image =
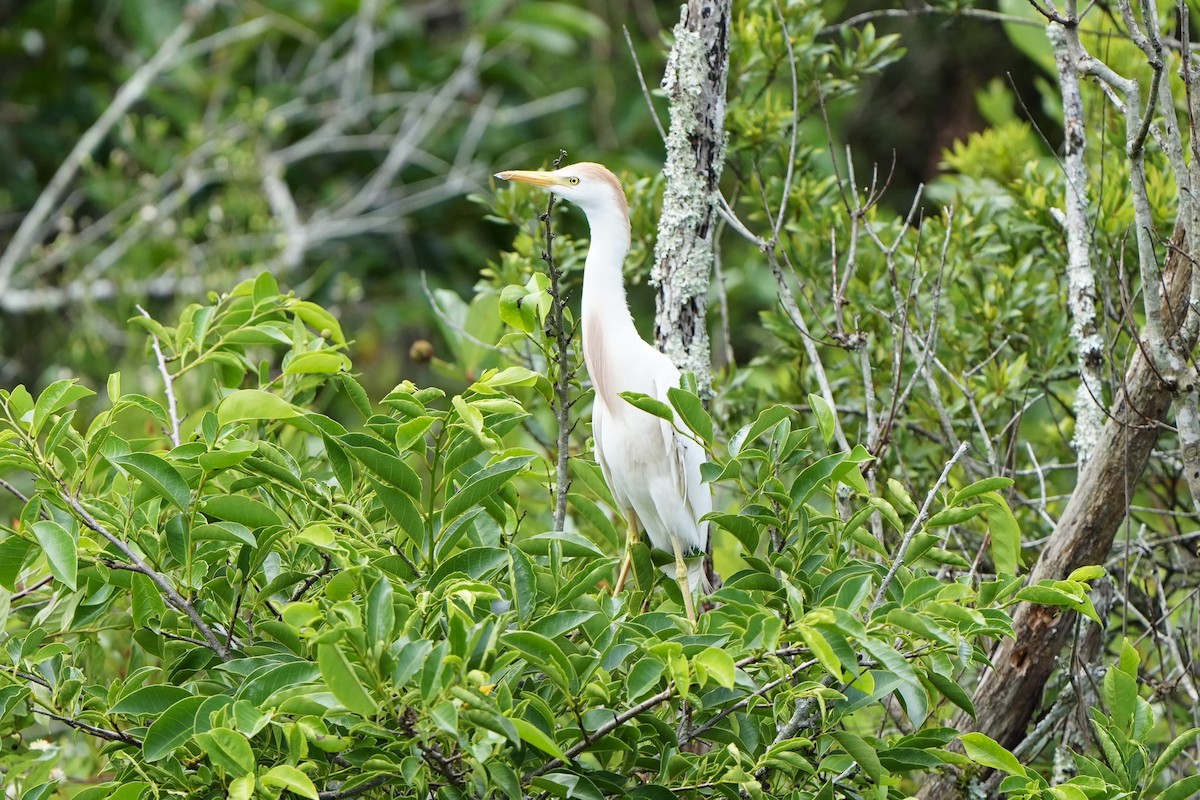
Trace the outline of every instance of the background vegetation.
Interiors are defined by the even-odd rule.
[[[710,403],[679,396],[674,417],[710,449],[716,569],[725,579],[695,631],[643,545],[632,590],[611,598],[622,527],[590,454],[586,375],[576,381],[568,525],[554,527],[554,342],[544,334],[543,197],[490,183],[493,171],[546,165],[563,149],[621,172],[635,221],[627,273],[635,316],[649,333],[653,247],[665,101],[640,97],[638,70],[656,87],[679,8],[672,3],[348,2],[0,4],[0,299],[0,769],[6,797],[582,797],[905,797],[939,773],[958,789],[1074,800],[1131,795],[1180,799],[1197,793],[1195,511],[1176,434],[1165,428],[1145,473],[1122,487],[1130,508],[1120,541],[1102,564],[1034,583],[1025,579],[1077,486],[1079,361],[1068,312],[1060,86],[1044,17],[1022,5],[935,4],[903,12],[830,2],[737,3],[731,44],[725,210],[711,310],[717,382]],[[1116,407],[1144,319],[1125,123],[1098,85],[1084,85],[1090,243],[1104,356],[1102,406]],[[1027,732],[1001,743],[967,730],[979,677],[1028,601],[1067,615],[1073,634]],[[1146,181],[1156,263],[1166,263],[1180,199],[1163,137],[1147,144]],[[1088,14],[1087,46],[1149,87],[1151,74],[1124,21],[1098,7]],[[554,254],[575,297],[587,242],[579,212],[559,207]],[[1167,75],[1171,118],[1188,107],[1181,83]],[[1167,32],[1186,40],[1186,10],[1162,16]]]

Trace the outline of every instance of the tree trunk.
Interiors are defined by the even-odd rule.
[[[1127,512],[1131,495],[1142,473],[1174,395],[1164,383],[1138,348],[1110,411],[1109,419],[1047,544],[1029,576],[1030,584],[1045,579],[1062,579],[1081,566],[1101,563],[1107,557],[1116,533]],[[975,721],[962,714],[951,725],[960,732],[981,731],[1011,750],[1019,743],[1040,703],[1045,684],[1057,666],[1060,652],[1074,626],[1075,613],[1027,603],[1020,605],[1014,617],[1014,637],[1002,641],[992,655],[993,669],[984,675],[974,695]],[[1181,249],[1182,231],[1177,229],[1164,272],[1168,307],[1177,310],[1168,324],[1169,334],[1178,331],[1188,299],[1191,268]],[[920,789],[921,800],[950,800],[963,794],[953,777],[934,776]]]
[[[714,199],[724,162],[725,144],[724,127],[729,50],[731,0],[689,0],[674,31],[675,43],[668,58],[663,85],[670,99],[670,126],[666,142],[665,178],[666,184],[651,281],[658,287],[655,326],[656,345],[682,370],[694,371],[703,395],[711,386],[710,350],[706,319],[709,280],[713,265],[713,238],[716,213]]]

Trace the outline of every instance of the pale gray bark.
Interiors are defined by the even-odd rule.
[[[1064,112],[1064,142],[1062,159],[1066,182],[1064,226],[1066,231],[1068,258],[1067,271],[1068,287],[1067,298],[1072,321],[1071,334],[1076,350],[1080,381],[1075,400],[1074,446],[1080,462],[1085,462],[1094,448],[1104,424],[1102,367],[1104,360],[1104,343],[1097,331],[1095,275],[1091,265],[1087,205],[1088,174],[1085,161],[1086,137],[1079,77],[1070,55],[1066,32],[1062,25],[1052,21],[1047,28],[1047,34],[1054,49]]]
[[[725,92],[728,69],[731,0],[689,0],[674,31],[675,43],[669,56],[663,83],[670,99],[670,123],[666,141],[665,190],[651,281],[658,286],[655,337],[657,345],[682,370],[694,372],[703,395],[711,386],[710,348],[706,320],[710,276],[714,261],[713,240],[715,231],[717,189],[725,156]]]

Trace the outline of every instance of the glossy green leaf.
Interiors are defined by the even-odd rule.
[[[368,694],[340,646],[336,642],[318,645],[317,651],[320,673],[326,685],[342,705],[351,711],[366,717],[371,717],[378,713],[378,707],[372,697]]]
[[[283,373],[288,375],[303,374],[333,374],[350,370],[352,366],[350,359],[344,353],[329,351],[299,353],[289,360],[283,369]]]
[[[872,781],[878,783],[883,775],[883,769],[875,749],[859,736],[844,730],[842,731],[832,731],[829,735],[853,758],[855,762]]]
[[[730,689],[734,688],[736,677],[734,659],[724,650],[713,647],[707,647],[692,658],[694,666],[698,669],[702,667],[707,672],[707,676],[725,689]]]
[[[337,319],[328,311],[317,304],[309,301],[299,301],[290,306],[289,310],[318,332],[322,337],[330,340],[339,345],[345,345],[347,340]]]
[[[317,790],[311,779],[303,772],[295,767],[287,765],[279,765],[272,768],[259,777],[260,784],[266,787],[285,789],[299,796],[313,800],[320,800]]]
[[[974,732],[961,735],[960,739],[969,758],[986,767],[998,770],[1011,775],[1028,775],[1025,767],[1006,749],[985,734]]]
[[[510,716],[509,720],[516,729],[521,740],[546,753],[565,762],[569,760],[560,746],[539,728],[523,719]]]
[[[144,756],[148,762],[157,761],[169,755],[191,738],[195,729],[195,717],[197,711],[207,698],[196,696],[179,700],[159,716],[148,728],[143,743]]]
[[[185,510],[191,501],[191,490],[179,472],[165,460],[150,453],[132,453],[127,455],[109,458],[111,462],[134,476],[160,496],[181,510]]]
[[[268,526],[282,524],[282,519],[277,512],[263,502],[245,495],[231,494],[211,496],[200,505],[200,511],[207,516],[239,524],[253,530]]]
[[[0,542],[0,585],[12,592],[16,590],[16,582],[20,575],[22,568],[29,553],[34,547],[33,543],[16,536],[9,536]]]
[[[674,413],[669,405],[648,395],[637,392],[621,392],[620,396],[634,407],[652,415],[670,422],[674,422]]]
[[[676,387],[671,387],[666,391],[671,405],[678,413],[686,428],[696,434],[702,441],[711,446],[714,438],[714,426],[712,420],[699,397],[692,393]]]
[[[810,393],[807,398],[811,409],[816,417],[820,433],[824,442],[828,445],[832,440],[835,430],[835,421],[834,412],[824,398],[817,394]]]
[[[236,422],[258,420],[283,420],[298,417],[302,413],[284,399],[265,391],[254,389],[247,389],[233,392],[222,400],[216,409],[219,424],[224,425]]]
[[[52,575],[73,592],[77,587],[78,558],[76,541],[68,531],[53,520],[41,520],[31,525],[34,535],[43,551]]]
[[[372,586],[367,596],[366,605],[366,632],[368,645],[372,645],[377,642],[385,644],[390,642],[392,638],[392,630],[395,623],[395,610],[393,604],[393,590],[391,582],[386,576],[381,576]]]
[[[76,379],[65,379],[52,382],[39,396],[34,406],[31,424],[31,432],[34,436],[38,436],[52,416],[78,400],[95,395],[93,391],[77,384]]]
[[[235,777],[245,776],[254,772],[256,759],[255,754],[248,740],[243,734],[228,728],[218,727],[204,733],[200,733],[195,736],[196,741],[211,764],[222,769],[229,775]]]
[[[177,703],[193,695],[188,690],[182,687],[158,684],[158,685],[144,686],[122,697],[110,710],[111,714],[146,715],[159,715]]]
[[[492,495],[523,470],[534,460],[534,456],[518,456],[504,459],[481,470],[473,475],[450,496],[443,510],[443,523],[447,524],[478,503],[484,498]]]

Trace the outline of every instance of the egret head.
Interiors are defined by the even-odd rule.
[[[618,212],[627,218],[628,210],[624,192],[615,175],[602,165],[590,162],[582,162],[551,171],[526,171],[520,170],[500,172],[494,176],[499,179],[522,182],[541,187],[579,206],[589,217],[606,212]]]

